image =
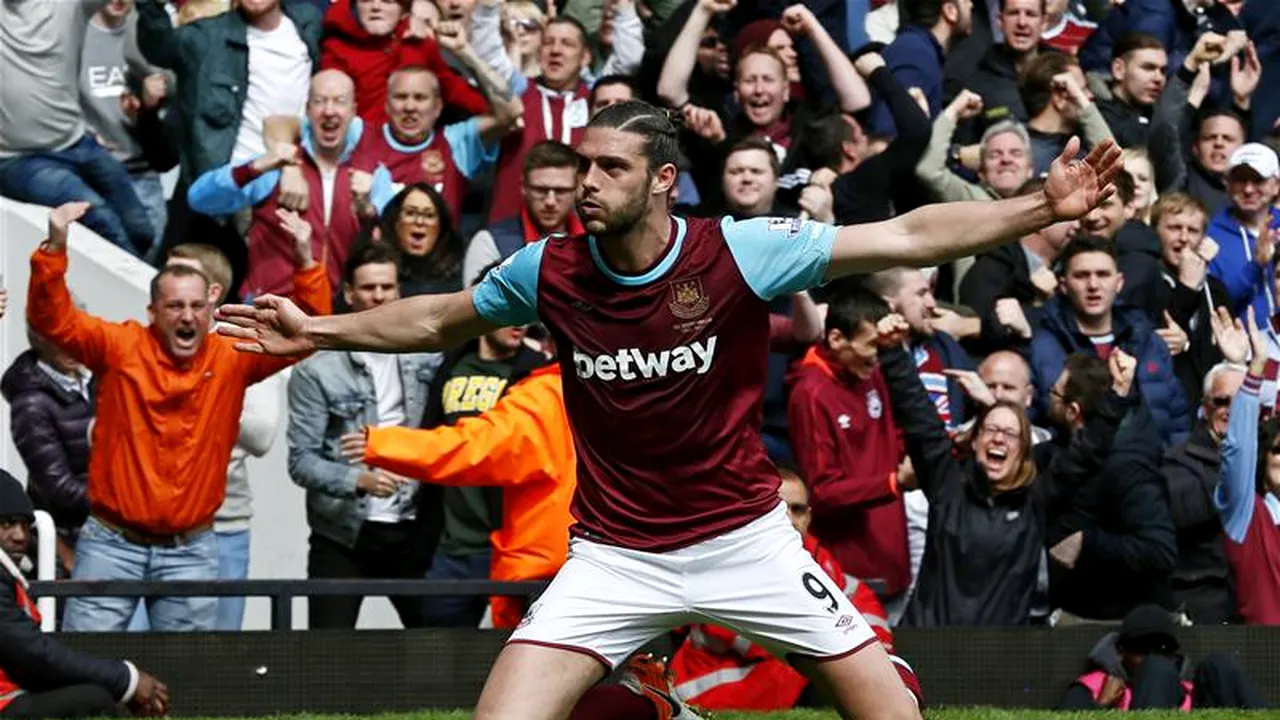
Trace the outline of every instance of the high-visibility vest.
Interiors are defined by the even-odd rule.
[[[7,569],[14,581],[17,601],[19,606],[37,626],[41,624],[41,616],[36,604],[27,591],[27,584],[25,579],[7,555],[0,551],[0,565]],[[16,697],[24,692],[8,675],[3,668],[0,668],[0,711]]]

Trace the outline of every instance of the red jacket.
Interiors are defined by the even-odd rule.
[[[858,380],[837,367],[824,348],[811,348],[789,377],[788,420],[795,458],[811,491],[813,512],[812,533],[832,550],[843,569],[857,577],[883,580],[890,596],[906,590],[911,579],[904,507],[896,483],[896,470],[904,454],[899,432],[894,423],[886,384],[878,368],[868,380]]]
[[[324,34],[321,57],[321,69],[339,69],[350,75],[356,85],[357,113],[375,127],[386,121],[387,82],[392,71],[407,66],[424,66],[438,76],[443,104],[457,109],[467,116],[486,113],[489,108],[484,96],[451,68],[440,53],[439,47],[434,39],[402,39],[408,25],[407,14],[392,35],[383,37],[372,37],[358,22],[352,0],[334,0],[326,12],[323,25]]]

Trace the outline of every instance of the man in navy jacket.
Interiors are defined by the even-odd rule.
[[[1140,394],[1155,423],[1166,446],[1182,442],[1190,432],[1192,412],[1174,370],[1169,348],[1156,332],[1140,309],[1116,304],[1116,298],[1123,284],[1123,276],[1119,273],[1113,244],[1091,235],[1072,240],[1059,258],[1061,294],[1046,305],[1041,325],[1035,330],[1031,343],[1031,359],[1037,391],[1035,410],[1038,419],[1045,419],[1053,386],[1063,371],[1068,355],[1085,350],[1105,359],[1113,348],[1120,348],[1138,360],[1137,379]]]

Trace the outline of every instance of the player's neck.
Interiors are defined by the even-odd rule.
[[[666,251],[671,239],[671,219],[665,208],[654,208],[647,216],[626,232],[616,235],[597,235],[596,240],[600,250],[608,265],[616,271],[625,275],[638,275],[653,267]]]

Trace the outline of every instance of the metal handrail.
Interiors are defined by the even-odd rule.
[[[56,579],[57,565],[57,536],[54,520],[48,512],[36,509],[34,524],[37,536],[36,578],[42,581],[50,581]],[[36,601],[41,618],[41,629],[45,632],[50,632],[56,629],[56,597],[42,597]]]
[[[420,579],[251,579],[247,580],[185,580],[163,581],[111,580],[71,580],[39,581],[31,583],[30,592],[42,602],[66,597],[269,597],[272,604],[272,630],[287,630],[292,628],[292,600],[297,597],[357,595],[364,596],[398,596],[502,595],[535,597],[547,587],[548,581],[432,580]]]

